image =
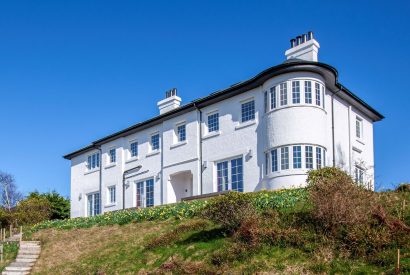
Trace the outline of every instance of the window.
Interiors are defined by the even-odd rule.
[[[215,132],[219,131],[219,113],[215,113],[208,116],[208,133]]]
[[[264,112],[266,113],[268,110],[268,94],[266,90],[264,93]]]
[[[149,179],[145,181],[136,182],[136,206],[137,208],[150,207],[154,205],[154,181],[153,179]]]
[[[240,158],[233,159],[229,161],[225,161],[217,163],[217,186],[218,192],[228,190],[232,190],[240,192],[243,192],[243,162],[242,157]]]
[[[177,132],[178,142],[182,142],[186,140],[186,126],[184,123],[183,125],[179,125],[177,128]]]
[[[112,149],[110,149],[109,152],[109,162],[111,163],[115,163],[116,161],[116,149],[114,148]]]
[[[271,171],[274,172],[278,171],[278,158],[277,149],[275,149],[271,151]]]
[[[269,154],[267,153],[265,153],[265,174],[266,176],[269,172],[269,167],[268,169],[269,165]]]
[[[242,113],[242,122],[250,121],[255,119],[255,101],[253,100],[245,103],[242,103],[241,107]]]
[[[154,134],[156,135],[152,135],[151,138],[151,149],[152,151],[159,150],[159,134]]]
[[[358,117],[356,117],[356,137],[360,139],[361,137],[362,139],[362,119],[361,119]]]
[[[312,103],[312,92],[311,81],[305,81],[305,103],[310,104]]]
[[[364,184],[364,169],[360,168],[362,167],[356,166],[355,169],[355,182],[358,184]]]
[[[281,170],[284,170],[289,169],[289,147],[282,147],[281,150]]]
[[[325,108],[325,101],[326,103],[325,96],[325,89],[323,85],[322,87],[322,92],[323,104],[323,108]]]
[[[270,101],[271,109],[275,109],[277,106],[276,90],[276,86],[275,86],[270,89]]]
[[[316,169],[318,169],[322,168],[322,149],[320,147],[316,147]]]
[[[300,102],[300,82],[298,81],[292,81],[292,103],[295,104],[299,104]]]
[[[110,204],[115,204],[116,202],[116,188],[115,186],[112,186],[108,187],[108,200]]]
[[[293,146],[293,167],[294,169],[301,168],[302,166],[301,146]]]
[[[138,155],[138,142],[132,142],[130,145],[130,149],[131,157],[137,157]]]
[[[315,94],[316,104],[317,106],[321,106],[321,94],[320,85],[319,83],[315,83]]]
[[[87,210],[88,216],[94,216],[100,214],[100,195],[99,193],[95,193],[93,194],[89,194],[87,197]]]
[[[87,161],[87,169],[90,170],[101,167],[100,166],[100,153],[95,153],[93,154],[88,156]]]
[[[309,169],[313,169],[313,147],[311,146],[305,146],[305,154],[306,168]]]
[[[286,83],[281,83],[280,86],[280,105],[282,106],[287,105],[287,83],[285,82]]]

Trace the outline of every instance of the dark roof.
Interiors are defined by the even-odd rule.
[[[343,91],[347,97],[354,104],[359,107],[374,121],[379,121],[385,117],[374,109],[345,87],[338,82],[338,73],[335,68],[325,63],[297,60],[289,60],[283,63],[265,70],[250,79],[237,83],[223,90],[216,91],[205,97],[193,101],[176,109],[150,119],[131,126],[125,129],[95,141],[90,145],[68,154],[63,157],[69,159],[96,148],[105,143],[120,137],[126,136],[136,132],[153,126],[163,121],[190,111],[204,107],[258,87],[268,79],[281,74],[298,71],[307,71],[319,73],[325,78],[326,82],[330,83],[339,91]]]

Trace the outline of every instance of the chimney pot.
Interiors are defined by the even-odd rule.
[[[309,40],[313,39],[313,32],[311,31],[310,30],[307,34],[307,40]]]
[[[295,40],[294,38],[290,40],[291,48],[295,47],[296,39]]]
[[[300,45],[301,43],[302,36],[301,38],[301,36],[297,36],[296,39],[296,45]]]
[[[304,34],[302,36],[302,43],[305,43],[307,40],[307,36],[308,35]]]

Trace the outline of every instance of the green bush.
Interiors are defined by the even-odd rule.
[[[59,219],[66,219],[70,217],[70,200],[62,196],[55,191],[54,191],[47,193],[40,193],[36,191],[29,194],[28,198],[43,198],[49,201],[51,208],[51,215],[50,219],[52,220]]]
[[[13,214],[13,219],[15,219],[15,224],[20,225],[31,225],[48,220],[50,219],[51,215],[51,205],[47,199],[39,197],[38,198],[32,197],[34,198],[29,198],[19,202]]]

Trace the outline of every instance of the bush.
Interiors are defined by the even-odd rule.
[[[253,205],[252,198],[251,194],[245,193],[234,192],[230,192],[212,200],[206,205],[201,214],[202,217],[210,220],[215,223],[220,225],[230,233],[234,232],[241,224],[244,220],[256,215],[256,210]]]
[[[51,210],[51,205],[47,199],[38,197],[40,198],[29,198],[19,202],[13,214],[13,219],[14,217],[16,225],[31,225],[51,219],[50,218],[52,213]]]
[[[396,189],[397,192],[410,192],[410,183],[403,183],[399,185]]]
[[[54,191],[47,193],[40,193],[36,191],[29,194],[28,198],[44,198],[48,200],[50,204],[51,208],[51,215],[50,219],[52,220],[59,219],[66,219],[70,217],[70,200],[62,196],[55,191]]]

